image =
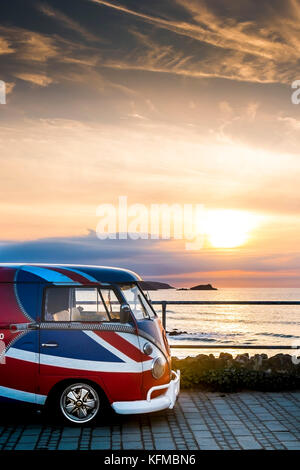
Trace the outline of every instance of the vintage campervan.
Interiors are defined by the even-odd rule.
[[[0,365],[0,400],[26,402],[54,407],[63,418],[69,422],[80,424],[88,422],[100,415],[106,401],[119,414],[145,413],[174,407],[179,390],[179,373],[171,370],[170,350],[165,332],[158,317],[139,286],[140,277],[131,271],[123,269],[95,266],[16,264],[1,264],[0,269]]]

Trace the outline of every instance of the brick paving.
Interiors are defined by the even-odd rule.
[[[300,392],[265,393],[257,392],[226,394],[196,391],[190,392],[182,391],[174,409],[149,415],[131,416],[119,416],[112,413],[93,426],[73,427],[51,422],[46,415],[33,410],[1,408],[0,433],[0,450],[97,450],[104,449],[108,450],[129,449],[171,450],[266,449],[300,449]]]

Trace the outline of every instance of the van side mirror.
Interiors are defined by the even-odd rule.
[[[120,323],[128,323],[130,319],[131,315],[131,310],[128,304],[122,304],[120,310]]]

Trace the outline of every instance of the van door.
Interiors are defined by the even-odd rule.
[[[95,381],[105,390],[111,401],[136,399],[140,399],[142,378],[142,370],[141,355],[134,325],[120,323],[120,300],[116,289],[111,286],[92,287],[88,286],[53,286],[45,289],[44,300],[43,318],[40,330],[40,376],[44,387],[49,387],[63,378],[85,378]]]
[[[39,288],[38,284],[28,283],[0,283],[0,348],[2,352],[0,359],[0,400],[15,400],[33,403],[42,403],[46,400],[39,395],[37,387],[38,363],[38,331],[30,328],[34,326],[37,313],[37,305],[39,292]]]

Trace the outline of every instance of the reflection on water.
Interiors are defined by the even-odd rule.
[[[167,307],[167,331],[178,330],[183,334],[169,337],[170,343],[184,342],[186,344],[194,344],[196,340],[199,344],[261,345],[271,345],[276,346],[300,344],[300,306],[228,305],[172,305]],[[151,300],[221,300],[225,301],[246,300],[253,301],[257,300],[300,301],[300,289],[292,288],[237,288],[231,289],[226,288],[216,291],[186,291],[164,290],[150,292]],[[202,353],[216,353],[216,350],[173,350],[173,354],[178,356]],[[265,350],[249,350],[249,355],[259,352],[273,355],[283,351],[292,354],[293,352],[278,350],[269,351]],[[247,351],[234,349],[226,351],[235,354]],[[154,305],[155,310],[161,315],[161,309],[160,305]]]

